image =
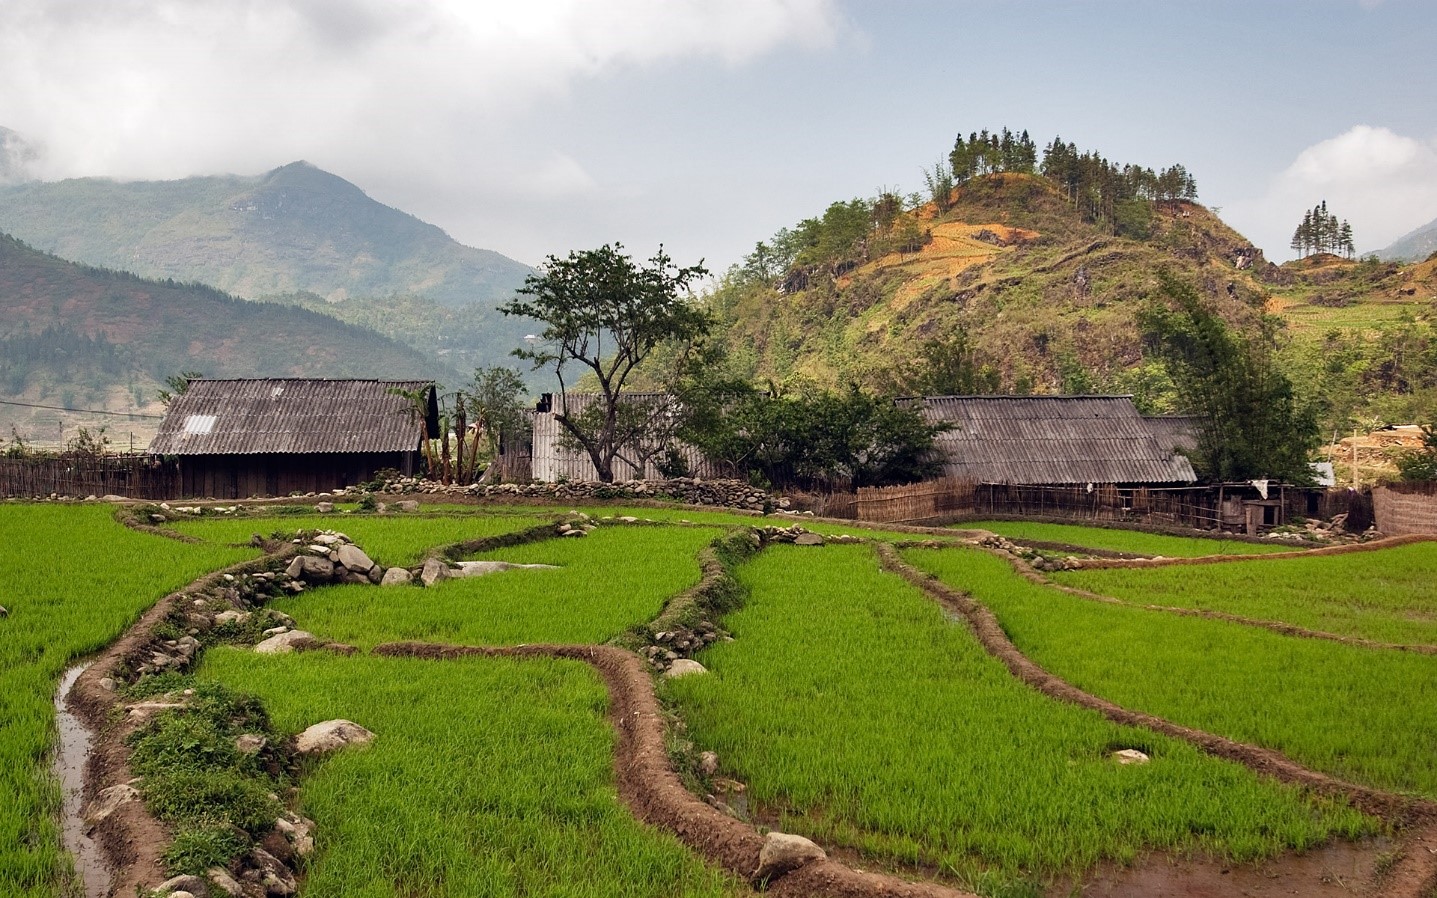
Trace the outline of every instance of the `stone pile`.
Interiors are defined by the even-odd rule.
[[[677,661],[689,659],[697,652],[711,644],[721,641],[732,641],[732,637],[708,620],[702,620],[692,628],[682,627],[654,633],[652,644],[644,647],[639,653],[652,665],[660,671],[668,672]]]
[[[847,534],[826,537],[795,524],[789,527],[769,526],[753,528],[763,544],[784,543],[805,546],[821,546],[828,542],[839,544],[847,544],[863,542],[861,538]]]
[[[401,477],[386,482],[380,491],[387,494],[420,494],[504,498],[509,497],[583,501],[609,499],[658,499],[676,501],[694,505],[735,508],[759,511],[789,508],[790,499],[776,497],[741,480],[705,480],[698,478],[676,478],[659,481],[621,481],[610,483],[582,481],[458,485],[441,483],[414,477]],[[352,497],[365,493],[363,487],[350,487],[345,492]]]
[[[1078,569],[1082,567],[1082,560],[1074,556],[1068,556],[1061,559],[1044,554],[1036,550],[1019,545],[1001,536],[990,534],[977,540],[977,545],[999,551],[1025,562],[1040,572],[1052,572]]]

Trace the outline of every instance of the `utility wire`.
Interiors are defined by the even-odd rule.
[[[14,406],[61,411],[73,413],[109,415],[136,418],[163,419],[163,415],[157,415],[89,409],[80,409],[57,406],[20,402],[16,401],[0,400],[0,404]]]

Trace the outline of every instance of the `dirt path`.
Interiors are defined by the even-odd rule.
[[[1024,655],[1007,636],[995,614],[968,594],[949,586],[904,562],[894,547],[877,542],[874,546],[883,568],[902,577],[948,609],[963,616],[985,650],[1003,663],[1015,677],[1051,697],[1094,710],[1116,723],[1146,728],[1187,742],[1215,756],[1243,764],[1258,773],[1320,793],[1340,797],[1358,809],[1408,831],[1401,855],[1391,865],[1377,894],[1421,898],[1437,887],[1437,803],[1421,798],[1399,795],[1351,783],[1305,768],[1278,752],[1180,725],[1153,715],[1129,710],[1084,691],[1049,673]]]

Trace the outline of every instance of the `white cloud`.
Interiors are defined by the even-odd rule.
[[[1274,178],[1264,196],[1258,201],[1231,204],[1227,210],[1232,223],[1265,249],[1269,258],[1280,259],[1292,256],[1287,244],[1304,211],[1325,199],[1331,212],[1352,224],[1360,253],[1380,250],[1407,232],[1437,217],[1437,139],[1403,136],[1386,128],[1358,125],[1337,136],[1317,143],[1301,151],[1287,169]]]
[[[833,0],[243,0],[215,4],[191,0],[7,0],[0,37],[0,122],[47,146],[45,176],[108,174],[132,177],[171,177],[222,170],[245,171],[302,157],[331,163],[382,157],[397,165],[442,163],[450,176],[473,159],[464,149],[481,130],[491,151],[503,149],[495,132],[537,102],[564,94],[575,81],[633,68],[708,60],[735,67],[784,46],[819,47],[830,45],[847,27]],[[553,155],[541,154],[533,167],[553,175]]]

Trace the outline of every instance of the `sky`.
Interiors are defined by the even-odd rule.
[[[1375,251],[1437,216],[1437,0],[602,0],[0,0],[0,124],[21,138],[0,141],[0,177],[162,179],[220,173],[257,174],[301,158],[357,184],[373,197],[440,226],[464,244],[493,249],[529,264],[618,240],[640,258],[662,243],[677,262],[723,270],[780,228],[820,213],[832,201],[922,189],[924,169],[946,157],[956,134],[987,128],[1026,129],[1042,146],[1057,135],[1118,162],[1160,167],[1181,162],[1197,177],[1199,199],[1280,262],[1303,211],[1322,201],[1352,224],[1359,252]]]

